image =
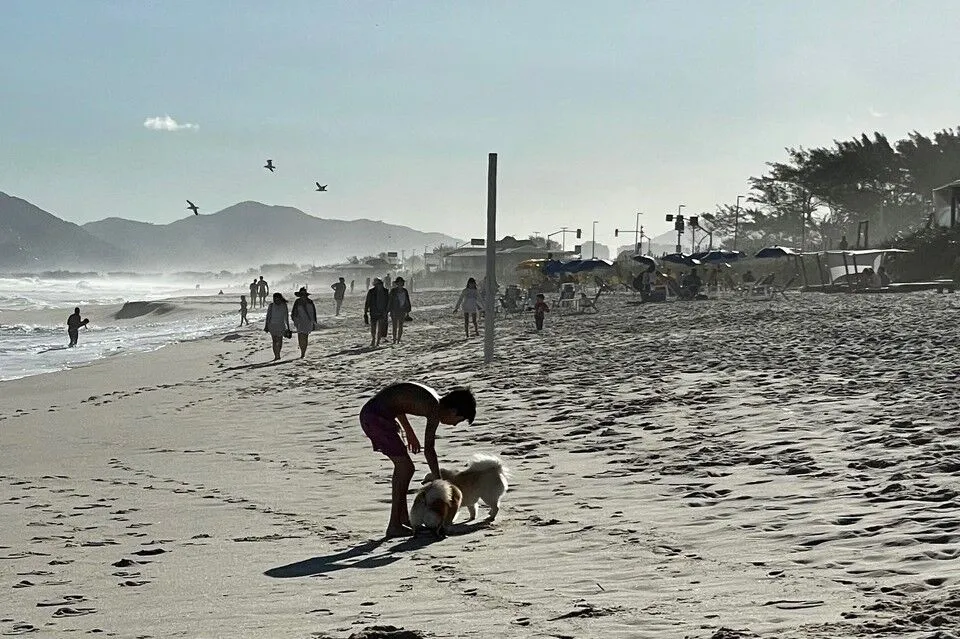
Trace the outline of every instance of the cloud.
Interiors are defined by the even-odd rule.
[[[168,131],[195,130],[199,128],[199,125],[191,123],[180,124],[175,119],[168,115],[160,117],[149,117],[144,121],[143,126],[148,129],[159,131]]]

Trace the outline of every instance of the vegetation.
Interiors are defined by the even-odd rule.
[[[746,201],[738,208],[733,205],[722,205],[714,215],[706,216],[708,226],[725,239],[723,248],[732,248],[735,228],[738,249],[750,252],[765,246],[776,245],[799,247],[807,250],[837,248],[845,235],[851,249],[857,243],[859,223],[869,222],[869,246],[895,245],[923,252],[912,259],[904,257],[898,261],[911,270],[944,273],[950,272],[960,253],[956,232],[930,227],[933,189],[960,178],[960,129],[945,129],[928,137],[916,132],[893,143],[880,133],[868,134],[824,148],[789,148],[786,161],[770,163],[764,175],[750,178],[750,190]]]

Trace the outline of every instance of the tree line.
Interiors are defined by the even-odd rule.
[[[945,234],[929,227],[933,210],[932,189],[960,178],[960,133],[959,129],[943,129],[928,137],[916,131],[892,144],[882,133],[867,134],[820,148],[787,148],[785,161],[768,163],[766,173],[749,179],[750,190],[744,205],[719,205],[716,213],[706,217],[715,234],[724,237],[723,248],[732,248],[736,234],[736,249],[749,252],[771,245],[793,246],[807,250],[837,249],[845,236],[851,249],[856,245],[861,222],[868,222],[870,247],[900,241],[915,244],[918,236]]]

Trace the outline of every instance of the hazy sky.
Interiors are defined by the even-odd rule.
[[[688,213],[706,211],[745,192],[747,177],[763,172],[765,162],[780,160],[785,146],[814,146],[876,129],[896,139],[914,129],[926,133],[960,124],[956,45],[960,20],[955,1],[607,1],[525,0],[427,1],[77,1],[3,0],[0,24],[0,190],[29,200],[66,219],[80,223],[113,215],[161,223],[185,216],[186,197],[209,213],[247,199],[294,206],[321,217],[379,219],[466,238],[485,234],[487,152],[500,153],[499,234],[549,233],[563,226],[588,228],[597,219],[597,240],[613,244],[613,227],[633,227],[637,210],[655,233],[669,228],[663,217],[683,203]],[[260,168],[268,157],[279,167],[275,175]],[[314,193],[314,180],[330,185],[327,193]]]

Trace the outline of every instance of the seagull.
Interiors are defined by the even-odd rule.
[[[188,204],[188,210],[191,210],[194,214],[195,215],[199,215],[197,206],[189,200],[186,200]]]
[[[273,164],[272,159],[268,159],[266,164],[262,167],[268,170],[272,173],[274,172],[276,167]]]
[[[315,182],[315,183],[317,187],[316,191],[321,192],[325,192],[327,189],[327,185],[320,185],[319,182]]]

